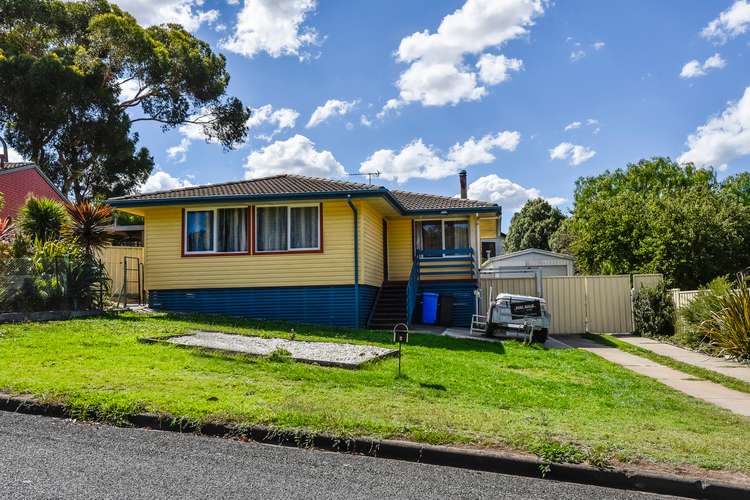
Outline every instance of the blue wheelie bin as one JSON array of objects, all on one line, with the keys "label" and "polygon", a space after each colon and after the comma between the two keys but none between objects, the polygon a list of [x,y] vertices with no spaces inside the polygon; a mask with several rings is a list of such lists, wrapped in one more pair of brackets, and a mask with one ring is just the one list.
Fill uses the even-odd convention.
[{"label": "blue wheelie bin", "polygon": [[439,294],[430,292],[425,292],[421,295],[423,296],[422,315],[422,322],[425,324],[435,324],[437,321],[438,302]]}]

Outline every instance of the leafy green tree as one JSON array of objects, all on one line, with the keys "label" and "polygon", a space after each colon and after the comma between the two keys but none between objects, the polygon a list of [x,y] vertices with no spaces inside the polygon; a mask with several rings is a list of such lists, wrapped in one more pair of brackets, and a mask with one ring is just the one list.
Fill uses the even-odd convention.
[{"label": "leafy green tree", "polygon": [[743,172],[729,177],[724,181],[722,183],[722,190],[728,195],[734,197],[739,201],[746,205],[750,205],[750,172]]},{"label": "leafy green tree", "polygon": [[212,52],[209,44],[196,38],[176,24],[141,27],[133,17],[104,0],[70,2],[61,0],[0,0],[0,121],[5,127],[4,134],[14,148],[37,163],[64,192],[73,194],[77,200],[125,194],[147,178],[154,163],[146,149],[138,147],[138,135],[130,133],[132,124],[143,121],[155,122],[165,130],[189,123],[199,125],[207,139],[232,149],[246,140],[249,111],[239,99],[225,95],[229,80],[224,56]]},{"label": "leafy green tree", "polygon": [[513,215],[505,243],[506,252],[512,252],[532,248],[536,248],[544,250],[550,250],[549,240],[566,218],[559,209],[550,205],[547,201],[541,198],[528,200],[520,211]]},{"label": "leafy green tree", "polygon": [[570,225],[570,219],[566,218],[552,235],[549,240],[550,251],[565,254],[572,254],[572,249],[573,237]]},{"label": "leafy green tree", "polygon": [[666,158],[653,158],[593,177],[582,178],[577,181],[573,213],[569,225],[571,240],[570,247],[580,269],[588,273],[611,273],[654,272],[663,273],[669,284],[687,288],[694,288],[720,275],[730,274],[750,265],[750,208],[727,184],[719,183],[713,170],[695,168],[691,165],[682,166]]},{"label": "leafy green tree", "polygon": [[25,204],[19,209],[17,223],[23,235],[27,237],[33,241],[38,240],[43,246],[46,242],[60,239],[61,233],[67,217],[66,211],[63,205],[57,201],[46,198],[38,197],[32,195],[27,198]]}]

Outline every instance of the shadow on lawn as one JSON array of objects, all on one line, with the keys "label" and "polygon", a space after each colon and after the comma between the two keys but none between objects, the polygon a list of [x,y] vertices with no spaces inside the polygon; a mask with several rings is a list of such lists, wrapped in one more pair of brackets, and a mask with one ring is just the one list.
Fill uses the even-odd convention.
[{"label": "shadow on lawn", "polygon": [[[391,331],[344,328],[279,321],[268,321],[237,317],[215,315],[165,312],[154,315],[140,316],[135,315],[125,316],[113,314],[108,316],[114,319],[133,321],[142,321],[148,319],[169,322],[194,322],[196,329],[205,329],[218,328],[228,333],[234,328],[254,330],[262,330],[270,336],[289,339],[300,335],[340,341],[371,342],[393,345]],[[480,340],[460,339],[429,334],[416,333],[409,336],[409,345],[458,351],[490,352],[500,354],[506,353],[502,342],[485,342]]]}]

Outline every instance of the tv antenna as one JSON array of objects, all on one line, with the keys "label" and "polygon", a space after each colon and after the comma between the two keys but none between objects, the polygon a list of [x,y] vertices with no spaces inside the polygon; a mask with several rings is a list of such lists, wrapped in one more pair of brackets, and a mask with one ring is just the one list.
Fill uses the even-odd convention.
[{"label": "tv antenna", "polygon": [[373,172],[351,173],[347,173],[348,176],[367,176],[368,178],[368,184],[372,185],[372,177],[379,177],[381,173],[380,171],[373,171]]}]

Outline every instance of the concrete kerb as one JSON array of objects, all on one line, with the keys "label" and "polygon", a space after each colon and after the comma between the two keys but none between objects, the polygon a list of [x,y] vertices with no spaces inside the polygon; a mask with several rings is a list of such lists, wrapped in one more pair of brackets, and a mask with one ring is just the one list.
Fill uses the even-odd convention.
[{"label": "concrete kerb", "polygon": [[[694,498],[723,499],[729,500],[750,498],[750,487],[715,481],[686,478],[668,474],[658,474],[613,468],[603,469],[585,465],[546,463],[537,458],[503,453],[447,447],[392,440],[377,440],[366,438],[349,438],[332,436],[324,433],[300,432],[275,429],[263,426],[238,427],[230,424],[216,423],[196,424],[164,415],[148,413],[139,413],[127,417],[127,421],[134,427],[165,431],[198,434],[217,437],[246,439],[260,443],[363,455],[367,456],[498,473],[593,485],[614,488]],[[62,418],[70,418],[70,413],[65,405],[58,403],[43,403],[31,397],[0,394],[0,411],[14,412]]]}]

